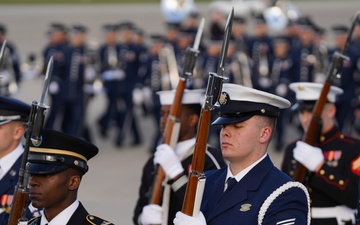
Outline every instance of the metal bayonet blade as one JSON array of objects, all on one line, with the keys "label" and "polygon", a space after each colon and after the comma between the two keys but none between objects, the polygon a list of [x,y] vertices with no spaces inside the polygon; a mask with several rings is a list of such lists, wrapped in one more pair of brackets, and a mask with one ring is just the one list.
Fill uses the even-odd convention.
[{"label": "metal bayonet blade", "polygon": [[193,46],[193,49],[198,50],[200,43],[203,32],[205,21],[205,20],[206,19],[202,18],[199,25],[195,38]]},{"label": "metal bayonet blade", "polygon": [[360,19],[359,16],[360,12],[358,11],[357,11],[354,17],[350,28],[347,34],[347,38],[346,43],[342,51],[343,56],[346,52],[350,44],[351,38],[352,40],[352,35],[356,24],[359,19]]},{"label": "metal bayonet blade", "polygon": [[2,47],[0,53],[0,69],[4,60],[4,55],[6,47],[7,40],[4,40],[3,45],[2,43]]},{"label": "metal bayonet blade", "polygon": [[217,73],[220,76],[222,76],[224,71],[225,61],[227,57],[227,52],[230,39],[231,35],[232,25],[234,13],[234,9],[233,7],[231,11],[229,14],[225,28],[224,36],[224,40],[223,40],[220,58],[219,67]]},{"label": "metal bayonet blade", "polygon": [[48,62],[46,73],[44,80],[43,90],[42,93],[41,98],[39,104],[41,106],[45,106],[46,97],[47,95],[50,82],[51,78],[53,63],[53,55]]}]

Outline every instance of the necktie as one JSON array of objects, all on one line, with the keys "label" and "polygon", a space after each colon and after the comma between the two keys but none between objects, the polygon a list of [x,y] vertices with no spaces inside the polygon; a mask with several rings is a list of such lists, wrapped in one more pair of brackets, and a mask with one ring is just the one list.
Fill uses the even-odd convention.
[{"label": "necktie", "polygon": [[225,192],[229,192],[235,185],[237,182],[235,178],[231,177],[229,177],[227,181],[227,187],[225,191]]},{"label": "necktie", "polygon": [[229,177],[227,181],[227,186],[225,190],[221,196],[219,197],[218,202],[220,202],[235,185],[237,182],[235,178],[233,178]]}]

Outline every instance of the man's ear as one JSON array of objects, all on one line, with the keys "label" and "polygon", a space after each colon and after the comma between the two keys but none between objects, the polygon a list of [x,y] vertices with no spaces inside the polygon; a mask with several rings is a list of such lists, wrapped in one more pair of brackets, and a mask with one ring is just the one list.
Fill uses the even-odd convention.
[{"label": "man's ear", "polygon": [[74,190],[78,189],[81,181],[81,179],[79,175],[72,175],[70,178],[69,184],[69,188],[70,190]]},{"label": "man's ear", "polygon": [[262,128],[261,128],[259,141],[260,143],[264,143],[268,142],[271,138],[272,134],[272,130],[271,127],[267,126],[266,126]]}]

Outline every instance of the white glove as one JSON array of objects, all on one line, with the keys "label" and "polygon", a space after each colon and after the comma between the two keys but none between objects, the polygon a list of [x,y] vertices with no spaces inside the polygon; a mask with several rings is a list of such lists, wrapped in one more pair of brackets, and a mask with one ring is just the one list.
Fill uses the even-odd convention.
[{"label": "white glove", "polygon": [[175,152],[169,145],[165,144],[160,144],[156,149],[156,151],[154,155],[154,163],[156,164],[160,164],[167,176],[171,179],[175,178],[178,175],[185,171],[184,170],[181,164],[179,159],[175,153]]},{"label": "white glove", "polygon": [[296,146],[294,149],[293,154],[294,158],[303,165],[310,171],[315,171],[317,167],[323,163],[324,161],[324,157],[321,149],[317,147],[314,147],[306,143],[301,141],[297,141]]},{"label": "white glove", "polygon": [[287,85],[283,83],[279,84],[276,88],[275,93],[276,94],[283,97],[287,94]]},{"label": "white glove", "polygon": [[143,94],[141,90],[142,89],[136,88],[134,88],[132,94],[132,99],[134,104],[136,105],[140,105],[142,104],[144,99]]},{"label": "white glove", "polygon": [[141,214],[140,221],[142,225],[158,224],[162,224],[162,207],[158,205],[154,204],[152,204],[144,206]]},{"label": "white glove", "polygon": [[59,91],[59,86],[58,82],[54,81],[52,81],[51,83],[50,81],[49,89],[48,89],[50,94],[57,94]]},{"label": "white glove", "polygon": [[259,80],[259,85],[264,88],[269,88],[272,84],[272,83],[271,79],[270,79],[266,77],[260,77]]},{"label": "white glove", "polygon": [[177,212],[175,217],[173,221],[174,223],[174,225],[206,225],[206,221],[204,216],[201,211],[200,214],[196,217],[189,216],[181,212]]}]

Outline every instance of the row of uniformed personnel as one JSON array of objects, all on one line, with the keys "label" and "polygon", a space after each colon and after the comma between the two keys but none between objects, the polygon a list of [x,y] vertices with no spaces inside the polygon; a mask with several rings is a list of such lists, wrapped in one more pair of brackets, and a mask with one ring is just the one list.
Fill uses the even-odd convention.
[{"label": "row of uniformed personnel", "polygon": [[[53,82],[50,89],[52,100],[51,112],[45,127],[60,129],[68,133],[91,140],[90,133],[85,121],[78,118],[85,118],[86,106],[93,93],[95,85],[91,85],[98,77],[102,80],[106,93],[108,102],[107,109],[98,121],[100,132],[103,136],[107,135],[111,122],[115,122],[118,128],[118,134],[116,138],[116,144],[121,145],[129,129],[134,137],[133,144],[140,144],[142,139],[132,111],[134,104],[143,102],[145,109],[152,112],[159,121],[159,101],[154,92],[161,90],[171,89],[175,86],[170,82],[174,75],[169,76],[169,56],[158,57],[164,44],[169,44],[173,47],[177,69],[181,73],[184,50],[191,45],[196,31],[199,19],[199,14],[192,14],[184,24],[169,24],[165,35],[152,35],[152,41],[149,47],[144,42],[144,33],[133,24],[128,22],[120,24],[109,24],[104,26],[104,43],[97,51],[86,46],[85,34],[87,30],[84,26],[74,26],[69,31],[70,40],[66,36],[67,28],[62,24],[52,24],[49,30],[50,41],[43,54],[45,65],[50,56],[54,54]],[[246,33],[246,19],[239,17],[234,18],[232,35],[233,40],[229,47],[229,58],[225,68],[230,82],[252,87],[285,97],[294,103],[294,93],[287,88],[288,83],[300,81],[323,82],[333,51],[329,46],[325,45],[323,32],[308,16],[289,23],[285,36],[273,38],[269,36],[264,18],[258,15],[254,20],[254,32],[251,36]],[[341,130],[346,119],[356,106],[356,91],[358,87],[359,61],[359,26],[356,27],[354,38],[354,43],[350,49],[350,60],[344,63],[344,74],[336,85],[342,87],[346,92],[342,97],[337,117]],[[204,36],[193,79],[188,82],[188,88],[205,88],[208,72],[216,71],[220,47],[219,34],[204,34]],[[335,26],[336,42],[336,50],[342,47],[347,29],[345,26]],[[283,144],[281,122],[278,126],[277,143],[280,149]],[[154,141],[158,139],[159,133]]]},{"label": "row of uniformed personnel", "polygon": [[[302,141],[298,140],[288,146],[282,166],[283,173],[273,165],[267,153],[267,149],[271,139],[280,110],[291,106],[290,101],[269,93],[234,84],[224,84],[219,102],[220,106],[220,116],[211,124],[221,125],[220,140],[221,152],[217,149],[209,146],[206,153],[205,168],[207,178],[199,216],[188,216],[180,212],[183,200],[195,144],[195,135],[203,93],[201,90],[186,90],[182,99],[183,105],[180,121],[181,125],[178,143],[174,149],[168,145],[164,144],[158,146],[154,155],[145,165],[133,220],[135,224],[174,224],[178,225],[235,224],[311,224],[334,224],[355,224],[356,209],[358,202],[357,190],[360,171],[360,163],[359,140],[341,133],[338,129],[335,118],[337,96],[344,92],[339,88],[332,86],[321,117],[323,122],[318,147],[311,146]],[[42,130],[42,143],[35,146],[31,144],[28,158],[30,175],[29,187],[31,204],[27,213],[37,213],[41,216],[30,220],[28,224],[112,224],[88,213],[76,197],[82,176],[88,171],[87,161],[98,153],[97,147],[83,140],[53,130]],[[0,125],[1,143],[0,147],[1,203],[0,221],[6,224],[23,149],[20,140],[26,128],[24,124],[28,117],[31,106],[17,100],[6,97],[0,97]],[[300,82],[291,84],[290,88],[296,92],[296,106],[303,129],[307,131],[313,107],[321,92],[323,84]],[[154,177],[154,164],[160,164],[167,176],[167,182],[164,182],[163,199],[161,206],[149,204],[150,192]],[[162,131],[174,97],[174,91],[163,91],[159,93],[162,106]],[[291,179],[298,165],[297,161],[305,166],[309,172],[306,176],[305,186]],[[229,162],[225,165],[223,157]]]}]

